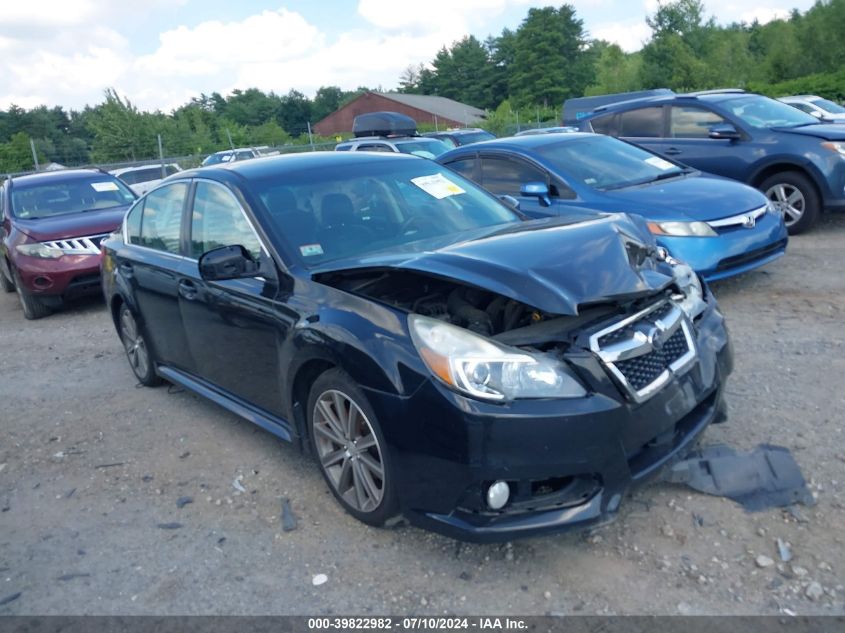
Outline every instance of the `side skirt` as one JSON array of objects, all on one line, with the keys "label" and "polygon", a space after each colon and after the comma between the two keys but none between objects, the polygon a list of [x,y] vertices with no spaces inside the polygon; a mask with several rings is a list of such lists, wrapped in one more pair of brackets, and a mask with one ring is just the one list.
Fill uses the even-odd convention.
[{"label": "side skirt", "polygon": [[293,436],[290,423],[286,420],[275,416],[244,401],[202,379],[185,373],[171,367],[159,365],[156,369],[158,374],[167,380],[192,391],[210,400],[216,404],[260,427],[285,441],[292,442]]}]

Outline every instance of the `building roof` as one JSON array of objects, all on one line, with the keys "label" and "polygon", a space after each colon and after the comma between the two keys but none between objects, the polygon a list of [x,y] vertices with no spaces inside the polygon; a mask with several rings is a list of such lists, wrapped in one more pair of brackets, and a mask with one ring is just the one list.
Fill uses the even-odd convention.
[{"label": "building roof", "polygon": [[409,94],[389,92],[387,93],[379,93],[381,96],[405,105],[429,112],[440,117],[468,124],[477,122],[485,118],[486,114],[484,110],[440,96]]}]

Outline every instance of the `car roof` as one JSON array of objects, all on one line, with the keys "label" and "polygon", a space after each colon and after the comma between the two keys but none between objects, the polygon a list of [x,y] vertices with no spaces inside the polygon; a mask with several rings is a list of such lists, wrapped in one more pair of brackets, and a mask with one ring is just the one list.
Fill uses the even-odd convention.
[{"label": "car roof", "polygon": [[374,164],[398,160],[417,160],[431,162],[426,159],[406,154],[394,153],[354,152],[309,152],[256,158],[252,160],[218,164],[201,168],[190,169],[171,176],[174,180],[194,177],[211,178],[229,182],[234,174],[248,180],[270,177],[282,171],[304,171],[312,169],[329,169],[367,162]]},{"label": "car roof", "polygon": [[48,184],[53,181],[69,181],[86,179],[95,176],[114,177],[112,174],[98,169],[84,169],[68,169],[37,173],[14,177],[11,179],[15,186],[23,185],[30,186],[36,186],[42,184]]},{"label": "car roof", "polygon": [[676,94],[660,95],[649,97],[644,97],[610,103],[605,105],[599,106],[587,114],[584,118],[591,118],[607,112],[623,111],[644,105],[661,105],[672,102],[697,101],[718,103],[727,99],[762,96],[758,94],[738,89],[721,89],[715,90]]},{"label": "car roof", "polygon": [[399,142],[435,140],[437,140],[427,136],[368,136],[364,137],[357,137],[338,143],[338,145],[351,143],[355,142],[366,141]]},{"label": "car roof", "polygon": [[[117,176],[134,171],[152,168],[160,168],[162,164],[160,163],[153,163],[155,164],[142,165],[120,168],[114,170],[110,170],[109,173]],[[164,167],[172,166],[176,166],[176,163],[164,163]]]},{"label": "car roof", "polygon": [[598,134],[578,132],[561,132],[507,137],[499,138],[472,144],[453,149],[443,155],[444,156],[460,153],[470,153],[486,149],[497,150],[531,150],[543,146],[563,142],[571,142],[579,139],[603,136]]}]

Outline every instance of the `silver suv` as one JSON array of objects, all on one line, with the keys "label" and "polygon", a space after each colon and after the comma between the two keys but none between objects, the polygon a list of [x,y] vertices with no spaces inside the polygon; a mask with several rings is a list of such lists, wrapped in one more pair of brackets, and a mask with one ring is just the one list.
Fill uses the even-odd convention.
[{"label": "silver suv", "polygon": [[335,151],[366,151],[406,153],[433,159],[451,149],[446,143],[438,139],[416,136],[395,137],[389,136],[370,136],[357,138],[342,142],[336,146]]}]

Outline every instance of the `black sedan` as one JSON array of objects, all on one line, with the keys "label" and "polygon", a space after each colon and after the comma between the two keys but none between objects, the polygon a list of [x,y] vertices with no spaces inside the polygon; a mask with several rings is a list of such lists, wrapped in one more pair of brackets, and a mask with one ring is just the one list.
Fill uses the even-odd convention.
[{"label": "black sedan", "polygon": [[639,218],[579,211],[561,218],[528,221],[468,181],[431,161],[409,156],[356,153],[319,153],[272,158],[181,172],[146,195],[128,213],[121,230],[104,242],[103,281],[105,295],[134,374],[149,387],[164,379],[193,390],[314,455],[332,492],[347,511],[367,524],[382,525],[400,515],[419,525],[460,538],[491,541],[593,524],[614,515],[626,490],[685,452],[709,423],[724,420],[723,383],[732,366],[731,348],[716,302],[691,270],[659,249]]}]

